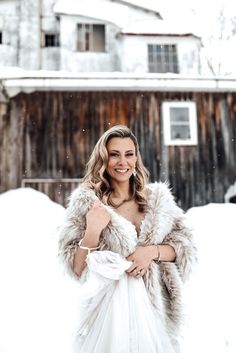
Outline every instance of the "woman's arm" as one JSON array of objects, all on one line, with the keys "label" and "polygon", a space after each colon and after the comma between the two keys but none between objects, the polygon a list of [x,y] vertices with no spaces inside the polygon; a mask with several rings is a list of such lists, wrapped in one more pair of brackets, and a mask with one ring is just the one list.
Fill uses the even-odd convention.
[{"label": "woman's arm", "polygon": [[75,274],[79,277],[82,273],[86,265],[85,261],[88,253],[88,249],[83,249],[83,247],[90,249],[94,249],[98,247],[100,237],[103,230],[106,227],[110,220],[110,215],[107,211],[102,205],[99,201],[96,201],[86,215],[86,229],[83,237],[80,244],[81,246],[78,247],[74,255],[72,269]]},{"label": "woman's arm", "polygon": [[128,261],[132,261],[133,263],[131,267],[127,270],[127,273],[131,276],[138,277],[140,271],[141,277],[146,272],[152,261],[165,262],[172,262],[175,260],[176,256],[175,251],[173,247],[169,245],[149,245],[147,246],[138,246],[134,253],[131,254],[127,259]]},{"label": "woman's arm", "polygon": [[182,280],[186,280],[191,272],[193,264],[197,261],[197,251],[193,241],[192,231],[186,226],[184,218],[176,220],[172,230],[163,240],[163,244],[170,246],[174,249],[176,256],[175,262],[181,276]]},{"label": "woman's arm", "polygon": [[90,248],[94,248],[98,246],[99,241],[102,231],[110,221],[110,215],[98,200],[96,201],[88,196],[88,192],[78,189],[72,193],[69,205],[66,211],[65,219],[59,230],[59,257],[70,275],[77,277],[80,276],[86,265],[86,258],[88,251],[83,249],[79,248],[79,243],[81,240],[81,246]]}]

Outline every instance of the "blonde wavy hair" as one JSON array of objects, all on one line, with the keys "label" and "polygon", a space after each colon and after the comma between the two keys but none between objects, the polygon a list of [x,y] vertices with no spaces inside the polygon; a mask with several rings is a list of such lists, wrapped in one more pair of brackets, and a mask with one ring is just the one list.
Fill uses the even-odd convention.
[{"label": "blonde wavy hair", "polygon": [[[110,184],[110,178],[106,170],[108,159],[107,142],[114,137],[123,138],[129,138],[133,141],[137,158],[136,167],[136,176],[132,175],[130,179],[130,198],[136,201],[140,212],[146,212],[147,202],[142,192],[143,192],[145,186],[149,179],[149,173],[143,164],[139,149],[139,145],[135,136],[129,128],[123,125],[115,125],[104,133],[97,142],[86,166],[85,176],[82,181],[94,190],[99,199],[102,200],[103,196],[107,196],[108,201],[113,190]],[[114,206],[111,202],[107,204]]]}]

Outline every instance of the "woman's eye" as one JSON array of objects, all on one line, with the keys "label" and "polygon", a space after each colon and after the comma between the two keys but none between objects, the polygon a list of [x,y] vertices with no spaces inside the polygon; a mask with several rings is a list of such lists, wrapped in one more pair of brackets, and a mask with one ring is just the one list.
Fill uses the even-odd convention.
[{"label": "woman's eye", "polygon": [[110,156],[113,157],[117,157],[119,155],[116,153],[110,153]]},{"label": "woman's eye", "polygon": [[126,155],[126,156],[130,157],[134,155],[133,153],[130,153]]}]

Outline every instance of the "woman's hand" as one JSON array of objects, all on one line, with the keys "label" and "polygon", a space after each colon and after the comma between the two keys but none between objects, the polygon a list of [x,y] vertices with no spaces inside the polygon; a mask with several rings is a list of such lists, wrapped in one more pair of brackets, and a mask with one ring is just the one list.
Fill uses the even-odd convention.
[{"label": "woman's hand", "polygon": [[83,242],[83,246],[86,241],[86,243],[90,242],[93,245],[98,244],[99,240],[102,230],[106,228],[111,219],[110,213],[107,211],[100,201],[95,201],[91,208],[89,210],[86,215],[86,230]]},{"label": "woman's hand", "polygon": [[128,261],[132,261],[133,263],[131,267],[126,271],[129,276],[132,276],[138,278],[143,276],[146,272],[153,259],[157,258],[156,257],[156,247],[151,245],[152,246],[138,246],[135,251],[135,252],[128,256],[127,259]]},{"label": "woman's hand", "polygon": [[[102,204],[100,201],[96,201],[89,210],[86,215],[86,227],[85,234],[82,240],[81,245],[83,247],[89,248],[89,249],[97,247],[99,243],[99,239],[102,231],[108,224],[110,221],[111,217],[109,213]],[[86,265],[85,262],[87,254],[87,250],[79,247],[76,252],[74,256],[73,263],[73,270],[79,277]]]}]

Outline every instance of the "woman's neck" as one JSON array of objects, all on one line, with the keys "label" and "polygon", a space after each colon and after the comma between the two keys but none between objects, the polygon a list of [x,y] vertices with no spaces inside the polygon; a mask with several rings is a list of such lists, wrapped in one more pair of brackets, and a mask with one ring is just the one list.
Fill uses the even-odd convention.
[{"label": "woman's neck", "polygon": [[112,194],[114,198],[125,199],[129,198],[130,194],[129,185],[129,183],[121,183],[113,182],[112,185],[113,190]]}]

